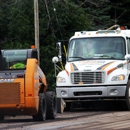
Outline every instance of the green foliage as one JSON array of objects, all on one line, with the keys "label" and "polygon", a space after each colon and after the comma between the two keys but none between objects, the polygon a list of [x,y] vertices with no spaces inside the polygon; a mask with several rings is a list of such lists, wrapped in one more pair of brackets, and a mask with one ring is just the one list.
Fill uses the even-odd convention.
[{"label": "green foliage", "polygon": [[62,1],[55,3],[56,13],[59,20],[59,25],[62,30],[61,31],[63,35],[63,37],[67,39],[71,37],[74,33],[76,31],[86,30],[90,28],[91,23],[92,22],[88,20],[88,16],[85,11],[81,8],[78,7],[80,6],[75,5],[75,3],[71,1],[73,0],[70,0],[66,1]]},{"label": "green foliage", "polygon": [[[8,6],[2,6],[0,9],[0,15],[3,16],[1,19],[3,22],[1,24],[1,29],[2,27],[1,33],[2,35],[0,37],[2,43],[5,43],[1,46],[4,48],[16,48],[16,47],[20,48],[24,48],[28,47],[32,44],[34,44],[34,13],[32,6],[33,8],[33,2],[24,0],[19,0],[15,5],[11,6],[7,5]],[[3,14],[5,15],[2,15]]]},{"label": "green foliage", "polygon": [[129,23],[130,19],[129,15],[130,13],[130,0],[113,0],[115,1],[111,0],[110,0],[111,4],[110,3],[111,7],[110,14],[111,18],[115,21],[115,24],[119,24],[121,26],[128,26],[126,27],[130,28],[130,21]]},{"label": "green foliage", "polygon": [[99,1],[95,0],[77,0],[80,7],[82,7],[88,15],[89,20],[94,24],[91,26],[91,30],[105,29],[111,26],[112,20],[111,21],[109,13],[110,7],[111,6],[108,6],[110,2],[108,1],[110,0],[97,0]]}]

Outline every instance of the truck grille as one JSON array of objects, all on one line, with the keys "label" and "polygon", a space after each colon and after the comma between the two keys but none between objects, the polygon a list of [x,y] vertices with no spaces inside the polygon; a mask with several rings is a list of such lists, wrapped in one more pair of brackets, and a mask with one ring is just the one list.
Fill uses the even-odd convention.
[{"label": "truck grille", "polygon": [[74,72],[76,73],[71,73],[71,83],[74,84],[89,84],[104,83],[105,81],[105,72]]},{"label": "truck grille", "polygon": [[0,104],[19,104],[20,102],[20,83],[0,83]]}]

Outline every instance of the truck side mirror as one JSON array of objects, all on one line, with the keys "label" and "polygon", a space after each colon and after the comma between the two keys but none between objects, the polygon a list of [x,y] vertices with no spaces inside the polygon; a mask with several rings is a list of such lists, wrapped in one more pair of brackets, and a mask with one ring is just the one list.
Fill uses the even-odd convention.
[{"label": "truck side mirror", "polygon": [[128,55],[125,55],[125,60],[130,60],[130,54],[126,54]]},{"label": "truck side mirror", "polygon": [[57,63],[59,61],[58,56],[57,58],[56,56],[52,58],[52,62],[55,63]]},{"label": "truck side mirror", "polygon": [[57,42],[59,43],[56,43],[56,46],[58,50],[58,55],[59,61],[62,61],[62,51],[61,42]]}]

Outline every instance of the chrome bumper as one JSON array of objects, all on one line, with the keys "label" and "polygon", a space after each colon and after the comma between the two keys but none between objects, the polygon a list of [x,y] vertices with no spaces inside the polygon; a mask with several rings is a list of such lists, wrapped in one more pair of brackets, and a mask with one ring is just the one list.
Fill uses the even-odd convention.
[{"label": "chrome bumper", "polygon": [[121,97],[125,96],[126,88],[126,86],[97,86],[95,87],[57,87],[56,89],[57,97],[62,98],[87,98],[91,97],[89,98],[94,97]]}]

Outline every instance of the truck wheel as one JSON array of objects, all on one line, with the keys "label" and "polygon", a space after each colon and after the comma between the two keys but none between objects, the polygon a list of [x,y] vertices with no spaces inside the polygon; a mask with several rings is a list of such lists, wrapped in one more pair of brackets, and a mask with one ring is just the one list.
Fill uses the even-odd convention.
[{"label": "truck wheel", "polygon": [[47,91],[49,92],[46,92],[46,99],[47,107],[46,118],[49,119],[55,119],[57,113],[57,109],[56,100],[55,92],[51,91]]},{"label": "truck wheel", "polygon": [[39,106],[38,113],[37,114],[33,116],[33,120],[36,121],[42,121],[46,120],[46,101],[45,94],[41,93],[39,93]]},{"label": "truck wheel", "polygon": [[126,101],[126,109],[129,110],[130,110],[130,81],[129,79],[126,87],[126,97],[125,95]]},{"label": "truck wheel", "polygon": [[0,121],[3,121],[4,120],[4,116],[2,115],[0,115]]}]

